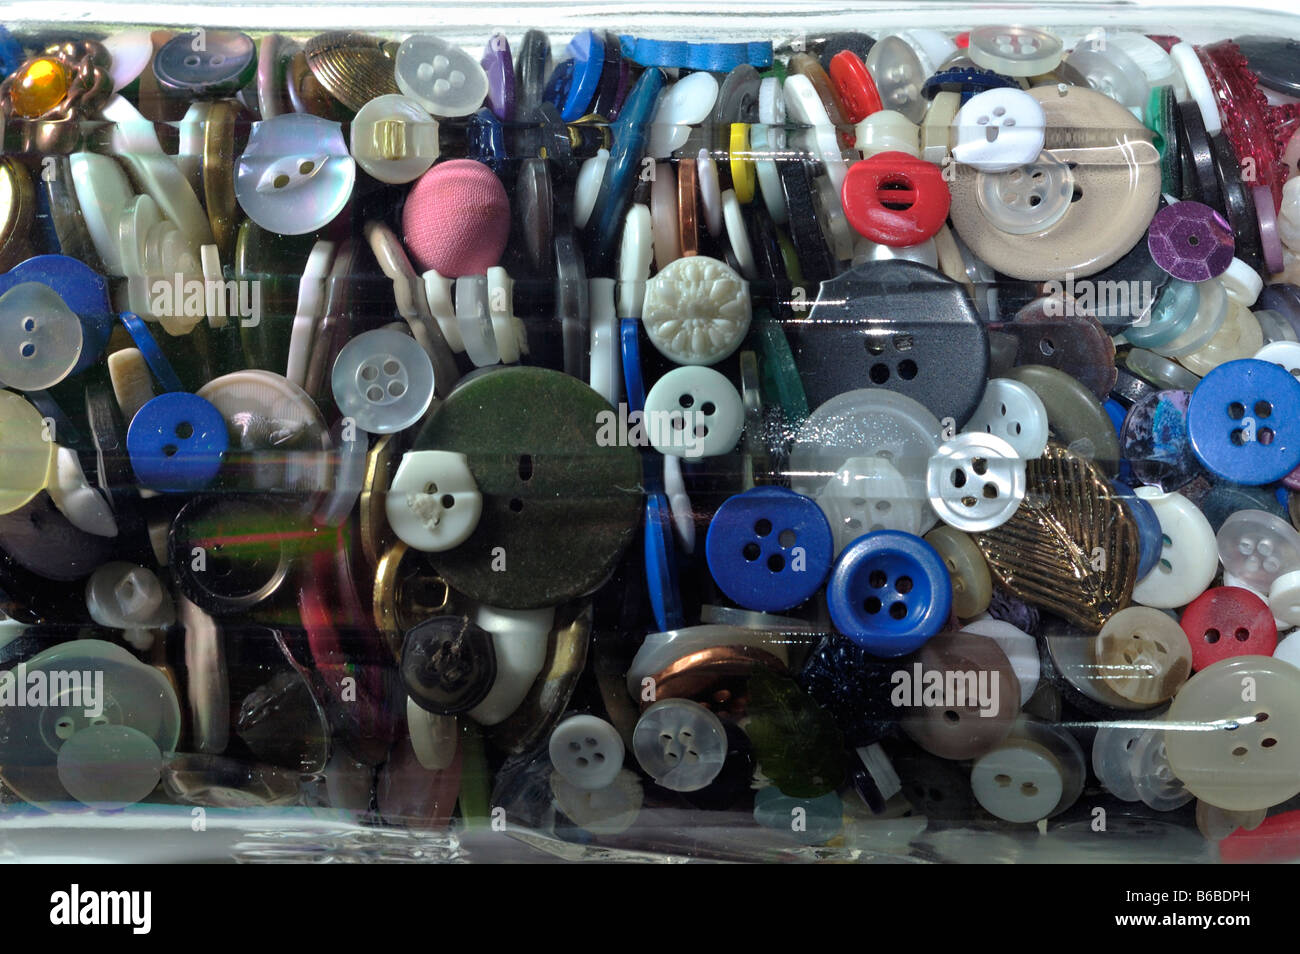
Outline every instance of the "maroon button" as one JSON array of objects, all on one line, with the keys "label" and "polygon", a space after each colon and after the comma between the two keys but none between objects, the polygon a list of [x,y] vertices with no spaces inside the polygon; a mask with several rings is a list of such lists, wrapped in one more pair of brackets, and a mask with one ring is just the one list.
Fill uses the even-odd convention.
[{"label": "maroon button", "polygon": [[1153,217],[1148,228],[1148,246],[1154,261],[1175,278],[1190,282],[1201,282],[1222,274],[1231,264],[1236,250],[1232,230],[1222,215],[1208,206],[1194,201],[1182,201],[1166,206]]},{"label": "maroon button", "polygon": [[1209,589],[1185,608],[1180,623],[1191,645],[1193,670],[1200,671],[1219,661],[1241,655],[1271,656],[1278,645],[1276,623],[1267,605],[1257,596],[1244,588],[1223,586]]},{"label": "maroon button", "polygon": [[842,185],[841,197],[848,221],[857,232],[875,242],[892,247],[904,247],[916,245],[934,236],[944,224],[948,214],[951,196],[939,166],[894,150],[882,153],[851,165]]}]

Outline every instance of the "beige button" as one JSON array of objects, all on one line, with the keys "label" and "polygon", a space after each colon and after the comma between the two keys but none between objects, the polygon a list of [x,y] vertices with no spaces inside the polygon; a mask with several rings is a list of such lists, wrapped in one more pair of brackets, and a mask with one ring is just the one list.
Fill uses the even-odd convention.
[{"label": "beige button", "polygon": [[1300,793],[1300,669],[1265,656],[1238,656],[1218,662],[1197,673],[1177,694],[1166,716],[1165,742],[1170,766],[1190,792],[1217,808],[1233,811],[1248,811],[1272,807]]},{"label": "beige button", "polygon": [[929,640],[916,655],[900,663],[899,671],[906,673],[906,681],[895,675],[892,680],[894,701],[908,706],[900,722],[904,732],[926,751],[946,759],[973,759],[990,751],[1006,737],[1020,711],[1020,692],[1018,680],[1007,657],[995,641],[972,633],[942,633]]},{"label": "beige button", "polygon": [[[1032,173],[984,173],[958,164],[952,185],[951,219],[955,230],[975,254],[997,270],[1017,279],[1041,280],[1092,275],[1117,261],[1142,239],[1159,200],[1160,181],[1159,158],[1150,133],[1127,109],[1103,94],[1087,88],[1055,85],[1030,89],[1027,93],[1043,107],[1047,128],[1042,158]],[[1034,200],[1032,190],[1052,178],[1053,196],[1072,183],[1073,195],[1064,213],[1049,199]],[[1037,210],[1043,210],[1041,228],[1032,228]]]},{"label": "beige button", "polygon": [[1186,635],[1177,621],[1159,610],[1142,606],[1131,606],[1111,616],[1096,638],[1095,651],[1101,677],[1110,688],[1130,702],[1153,706],[1168,699],[1187,681],[1191,671],[1191,649]]},{"label": "beige button", "polygon": [[938,552],[950,574],[953,593],[953,610],[960,619],[971,619],[988,609],[992,593],[992,581],[986,560],[972,539],[964,532],[945,525],[935,528],[923,538]]}]

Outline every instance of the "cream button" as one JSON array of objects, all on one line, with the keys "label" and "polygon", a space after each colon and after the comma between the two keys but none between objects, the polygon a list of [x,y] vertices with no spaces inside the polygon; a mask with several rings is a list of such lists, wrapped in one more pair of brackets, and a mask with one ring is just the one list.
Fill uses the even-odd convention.
[{"label": "cream button", "polygon": [[482,509],[482,497],[469,469],[466,456],[455,452],[430,450],[405,453],[392,480],[386,500],[386,512],[390,526],[400,540],[413,548],[428,552],[440,552],[454,548],[468,539],[478,524]]},{"label": "cream button", "polygon": [[1184,606],[1206,589],[1214,578],[1218,565],[1214,531],[1207,519],[1191,501],[1178,493],[1162,493],[1153,487],[1138,487],[1134,493],[1149,503],[1155,512],[1162,530],[1162,547],[1159,561],[1154,569],[1133,587],[1133,600],[1143,605],[1164,609]]},{"label": "cream button", "polygon": [[1144,606],[1131,606],[1116,613],[1109,619],[1096,638],[1095,651],[1101,677],[1109,687],[1126,699],[1139,704],[1154,705],[1171,698],[1189,677],[1191,670],[1191,649],[1186,635],[1177,621],[1159,610]]}]

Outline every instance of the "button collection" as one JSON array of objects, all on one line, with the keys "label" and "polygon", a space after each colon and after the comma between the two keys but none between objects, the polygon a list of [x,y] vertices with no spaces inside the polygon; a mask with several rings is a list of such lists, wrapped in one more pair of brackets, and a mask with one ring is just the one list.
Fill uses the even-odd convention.
[{"label": "button collection", "polygon": [[856,849],[865,815],[1060,833],[1101,795],[1168,814],[1216,842],[1300,794],[1300,513],[1300,207],[1296,40],[1258,35],[1203,44],[1115,28],[1085,36],[987,22],[961,34],[918,28],[800,38],[800,44],[630,36],[607,30],[458,39],[331,30],[303,41],[230,29],[109,33],[103,40],[0,34],[0,605],[18,636],[0,639],[0,697],[16,688],[11,670],[103,669],[112,691],[96,716],[62,698],[33,709],[0,705],[0,776],[6,792],[43,810],[129,811],[136,803],[341,807],[366,824],[475,830],[497,816],[541,840],[709,848],[710,815],[740,812],[757,837],[786,851]]}]

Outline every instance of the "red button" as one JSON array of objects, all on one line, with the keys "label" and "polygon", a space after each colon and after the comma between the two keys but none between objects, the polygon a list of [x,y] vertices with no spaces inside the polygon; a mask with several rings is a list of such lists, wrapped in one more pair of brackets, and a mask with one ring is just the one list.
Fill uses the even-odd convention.
[{"label": "red button", "polygon": [[1277,630],[1274,618],[1265,602],[1246,589],[1238,587],[1217,587],[1208,590],[1186,607],[1180,622],[1191,644],[1193,669],[1198,671],[1224,659],[1242,655],[1272,655],[1277,645]]},{"label": "red button", "polygon": [[1300,857],[1300,811],[1293,810],[1267,818],[1258,828],[1250,831],[1239,829],[1219,843],[1220,860],[1227,863],[1266,863],[1292,861]]},{"label": "red button", "polygon": [[954,38],[954,44],[960,49],[967,49],[969,46],[969,31],[957,34]]},{"label": "red button", "polygon": [[855,230],[872,241],[892,247],[904,247],[916,245],[934,236],[942,227],[948,215],[951,196],[939,166],[900,152],[884,152],[851,165],[843,182],[841,196],[846,216]]},{"label": "red button", "polygon": [[848,122],[855,124],[867,116],[884,108],[874,80],[861,59],[851,50],[843,50],[832,58],[829,65],[829,75],[840,97],[845,117]]}]

